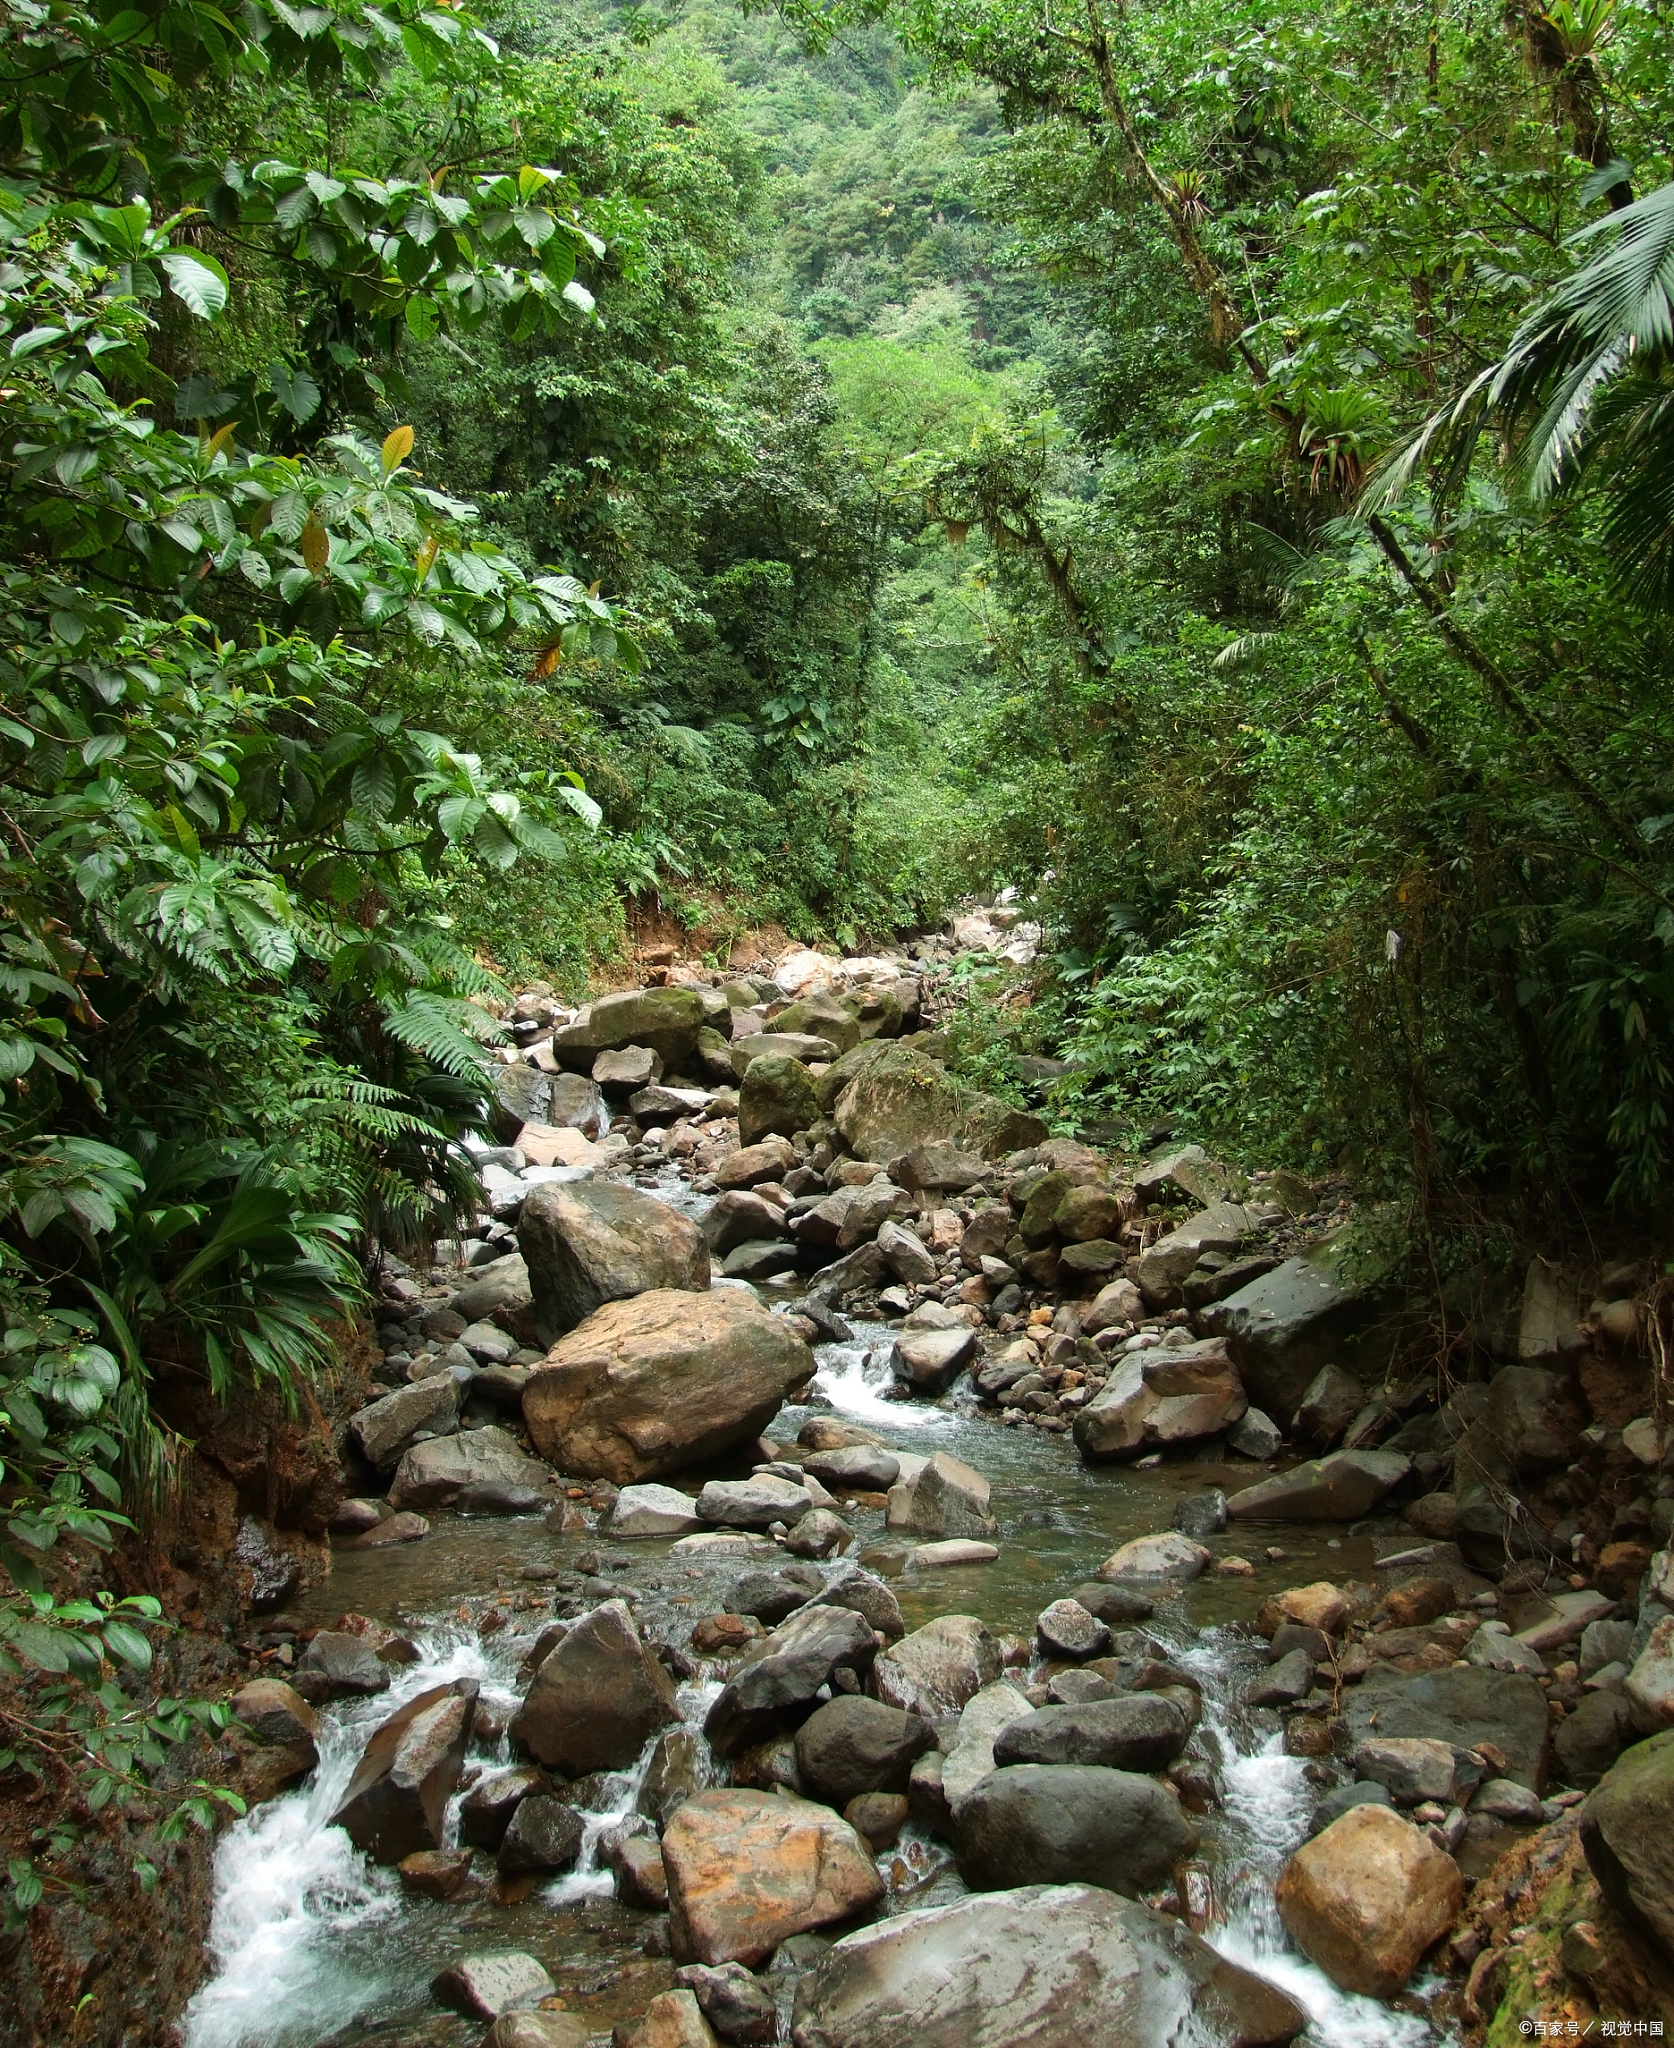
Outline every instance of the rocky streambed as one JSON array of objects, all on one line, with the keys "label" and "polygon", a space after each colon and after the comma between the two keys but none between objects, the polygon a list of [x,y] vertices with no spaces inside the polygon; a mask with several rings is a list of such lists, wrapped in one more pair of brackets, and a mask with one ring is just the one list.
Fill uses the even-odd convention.
[{"label": "rocky streambed", "polygon": [[[1125,1163],[1049,1136],[1039,1120],[955,1088],[936,1054],[937,971],[951,947],[868,962],[788,963],[782,979],[629,991],[570,1019],[536,990],[511,1015],[520,1050],[498,1079],[510,1143],[483,1161],[492,1212],[428,1274],[388,1270],[379,1395],[350,1420],[332,1576],[252,1624],[240,1711],[252,1810],[220,1843],[208,1975],[184,2018],[186,2048],[311,2048],[361,2042],[694,2048],[716,2040],[840,2044],[1438,2042],[1511,2010],[1649,2018],[1666,1996],[1652,1939],[1666,1905],[1674,1619],[1663,1481],[1627,1319],[1582,1316],[1570,1277],[1497,1305],[1473,1372],[1441,1405],[1402,1375],[1404,1312],[1326,1190],[1240,1177],[1193,1150]],[[1026,946],[1006,919],[959,942]],[[1509,1326],[1527,1363],[1495,1359]]]}]

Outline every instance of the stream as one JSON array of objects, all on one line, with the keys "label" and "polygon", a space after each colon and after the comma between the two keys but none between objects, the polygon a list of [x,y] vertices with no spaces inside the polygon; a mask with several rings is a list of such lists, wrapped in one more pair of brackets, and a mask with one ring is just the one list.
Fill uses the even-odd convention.
[{"label": "stream", "polygon": [[[509,1714],[523,1688],[518,1666],[552,1613],[555,1577],[580,1588],[584,1607],[619,1593],[632,1600],[642,1633],[683,1646],[696,1619],[718,1610],[741,1561],[673,1556],[670,1542],[555,1535],[540,1517],[480,1520],[440,1516],[426,1540],[392,1549],[339,1553],[331,1580],[285,1616],[299,1628],[329,1627],[349,1611],[400,1627],[420,1653],[380,1696],[320,1708],[319,1767],[303,1785],[260,1806],[230,1828],[218,1848],[209,1974],[184,2016],[184,2048],[358,2048],[358,2043],[469,2048],[484,2025],[437,2011],[429,1981],[466,1951],[525,1949],[546,1965],[563,2003],[603,2039],[674,1980],[664,1919],[617,1903],[598,1846],[607,1828],[653,1831],[636,1806],[651,1750],[632,1769],[590,1782],[591,1816],[577,1869],[502,1902],[482,1884],[444,1902],[411,1896],[329,1824],[370,1731],[413,1694],[460,1676],[479,1680],[482,1701]],[[1216,1917],[1204,1932],[1220,1952],[1276,1981],[1312,2015],[1303,2048],[1432,2048],[1446,2039],[1425,2017],[1423,1981],[1395,2006],[1344,1993],[1288,1943],[1273,1903],[1273,1884],[1290,1851],[1305,1837],[1317,1791],[1304,1760],[1285,1755],[1278,1711],[1245,1708],[1242,1695],[1264,1647],[1236,1628],[1266,1593],[1320,1577],[1365,1579],[1408,1538],[1393,1519],[1351,1525],[1268,1525],[1248,1539],[1252,1577],[1206,1575],[1161,1608],[1146,1630],[1204,1686],[1198,1745],[1214,1763],[1220,1803],[1199,1822],[1216,1892]],[[820,1345],[812,1406],[863,1425],[904,1451],[951,1451],[991,1479],[1001,1555],[993,1564],[916,1571],[884,1537],[882,1510],[846,1509],[862,1564],[888,1577],[909,1630],[943,1613],[977,1613],[993,1631],[1030,1637],[1040,1608],[1086,1579],[1120,1542],[1169,1526],[1180,1495],[1247,1484],[1254,1468],[1241,1459],[1176,1456],[1148,1467],[1084,1467],[1066,1439],[998,1424],[965,1387],[934,1405],[888,1399],[890,1329],[853,1323],[853,1341]],[[946,1903],[963,1892],[947,1846],[912,1823],[879,1859],[892,1912]],[[515,1760],[503,1737],[475,1745],[449,1813],[449,1845],[458,1842],[458,1803],[475,1772]],[[699,1727],[720,1677],[705,1665],[678,1693],[683,1719]],[[694,1213],[703,1199],[673,1182],[654,1191]],[[790,1407],[772,1425],[782,1440],[813,1410]],[[786,2042],[793,1977],[777,1980]],[[749,1463],[734,1460],[715,1474],[742,1475]]]}]

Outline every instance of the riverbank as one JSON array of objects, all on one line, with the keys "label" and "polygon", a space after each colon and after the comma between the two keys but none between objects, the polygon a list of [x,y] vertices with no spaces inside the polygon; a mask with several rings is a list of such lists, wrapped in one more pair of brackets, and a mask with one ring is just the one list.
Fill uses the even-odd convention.
[{"label": "riverbank", "polygon": [[[512,1954],[548,2031],[502,2037],[568,2043],[647,2024],[726,2027],[722,1990],[679,1969],[727,1961],[681,1901],[781,1852],[718,1795],[729,1786],[824,1811],[851,1881],[756,1956],[783,2037],[822,2041],[843,1960],[821,1960],[853,1919],[955,1909],[993,1887],[995,1827],[1007,1883],[1116,1886],[1282,1995],[1243,1986],[1270,2038],[1417,2045],[1487,2021],[1504,2001],[1620,1997],[1632,1940],[1581,1864],[1564,1872],[1592,1948],[1555,1933],[1556,1975],[1517,1973],[1529,1915],[1479,1910],[1519,1842],[1574,1841],[1581,1797],[1637,1740],[1667,1514],[1642,1395],[1630,1292],[1583,1321],[1572,1275],[1484,1318],[1478,1359],[1439,1409],[1412,1364],[1412,1318],[1340,1188],[1241,1175],[1190,1149],[1127,1162],[1048,1136],[1038,1119],[958,1090],[941,1069],[933,1030],[952,943],[859,964],[794,959],[792,983],[659,974],[573,1019],[537,989],[511,1011],[519,1047],[498,1081],[510,1145],[481,1159],[492,1210],[428,1272],[387,1267],[379,1356],[338,1431],[332,1574],[280,1565],[241,1641],[244,1783],[259,1803],[219,1844],[207,1975],[183,2020],[190,2048],[303,2048],[376,2041],[475,2043],[484,2021],[444,2010],[462,1956]],[[400,1858],[335,1824],[374,1732],[433,1694],[458,1723]],[[596,1754],[542,1753],[519,1705],[613,1627],[602,1684],[657,1703]],[[848,1698],[915,1720],[920,1752],[845,1800],[806,1770],[798,1728]],[[1354,1864],[1287,1879],[1320,1816],[1338,1863],[1368,1826],[1376,1868],[1412,1867],[1410,1884],[1345,1951],[1320,1931]],[[1066,1843],[1061,1808],[983,1816],[1026,1784],[1095,1816]],[[1121,1846],[1154,1797],[1171,1850],[1154,1871]],[[864,1620],[823,1652],[787,1653],[821,1610]],[[678,1793],[722,1838],[669,1857]],[[636,1388],[587,1363],[605,1327],[612,1356],[651,1359]],[[505,1831],[527,1797],[547,1834],[506,1861]],[[470,1801],[505,1782],[500,1834],[471,1834]],[[1190,2007],[1195,1968],[1176,1959],[1169,1980]],[[768,1685],[742,1723],[723,1701]]]}]

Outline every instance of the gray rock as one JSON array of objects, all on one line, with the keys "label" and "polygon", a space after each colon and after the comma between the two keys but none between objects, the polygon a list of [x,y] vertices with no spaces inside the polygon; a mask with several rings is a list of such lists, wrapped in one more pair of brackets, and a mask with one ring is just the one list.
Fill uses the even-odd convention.
[{"label": "gray rock", "polygon": [[588,2048],[588,2031],[584,2022],[572,2013],[534,2010],[503,2013],[495,2022],[481,2043],[481,2048]]},{"label": "gray rock", "polygon": [[1388,1788],[1377,1781],[1359,1780],[1349,1784],[1335,1788],[1320,1801],[1309,1826],[1309,1837],[1318,1835],[1353,1807],[1362,1804],[1394,1805]]},{"label": "gray rock", "polygon": [[1148,1594],[1131,1584],[1095,1582],[1076,1587],[1073,1596],[1078,1603],[1113,1628],[1123,1628],[1150,1618],[1155,1604]]},{"label": "gray rock", "polygon": [[541,1505],[556,1491],[553,1474],[545,1464],[524,1454],[510,1433],[491,1426],[413,1444],[401,1459],[389,1496],[392,1507],[417,1510],[469,1506],[464,1497],[471,1491],[480,1502],[489,1486],[507,1487],[526,1497],[530,1507]]},{"label": "gray rock", "polygon": [[1282,1706],[1295,1704],[1306,1698],[1314,1684],[1315,1660],[1306,1649],[1296,1648],[1283,1655],[1253,1682],[1247,1694],[1247,1701],[1252,1706]]},{"label": "gray rock", "polygon": [[813,1603],[845,1607],[861,1615],[876,1632],[890,1642],[899,1640],[905,1631],[900,1608],[894,1594],[882,1581],[871,1574],[853,1569],[834,1580],[823,1593],[816,1595]]},{"label": "gray rock", "polygon": [[1674,1951],[1674,1729],[1657,1734],[1629,1748],[1588,1797],[1581,1814],[1580,1834],[1588,1865],[1611,1904],[1652,1942],[1654,1952],[1664,1957]]},{"label": "gray rock", "polygon": [[747,1078],[749,1068],[761,1057],[786,1058],[805,1067],[814,1062],[829,1064],[837,1059],[841,1051],[851,1049],[838,1046],[827,1037],[803,1031],[775,1029],[748,1036],[732,1044],[730,1055],[734,1077],[741,1081]]},{"label": "gray rock", "polygon": [[697,1515],[707,1525],[765,1530],[774,1522],[794,1523],[809,1511],[813,1503],[807,1488],[766,1474],[739,1481],[709,1481],[697,1498]]},{"label": "gray rock", "polygon": [[804,1470],[833,1490],[878,1491],[885,1492],[897,1482],[901,1468],[899,1458],[882,1446],[855,1445],[811,1454],[803,1460]]},{"label": "gray rock", "polygon": [[943,1328],[901,1329],[889,1362],[897,1378],[926,1391],[941,1391],[970,1359],[976,1348],[976,1331],[966,1324]]},{"label": "gray rock", "polygon": [[846,1609],[812,1604],[797,1611],[749,1651],[706,1715],[705,1732],[714,1749],[728,1756],[806,1719],[821,1689],[840,1668],[863,1675],[876,1656],[876,1637],[861,1616]]},{"label": "gray rock", "polygon": [[625,991],[598,998],[585,1007],[570,1024],[554,1032],[553,1049],[561,1064],[578,1072],[594,1072],[597,1054],[632,1046],[650,1048],[659,1055],[666,1070],[678,1071],[682,1062],[695,1050],[698,1032],[705,1022],[702,1003],[694,992],[672,986]]},{"label": "gray rock", "polygon": [[673,1488],[650,1482],[622,1488],[599,1523],[599,1532],[617,1538],[679,1537],[704,1526],[692,1497]]},{"label": "gray rock", "polygon": [[728,1252],[723,1261],[721,1270],[725,1278],[753,1281],[762,1280],[794,1269],[799,1259],[795,1246],[787,1242],[756,1240],[741,1243]]},{"label": "gray rock", "polygon": [[1452,1743],[1438,1738],[1379,1736],[1363,1741],[1354,1753],[1353,1764],[1359,1776],[1386,1784],[1396,1806],[1412,1806],[1431,1800],[1448,1807],[1456,1800],[1458,1767]]},{"label": "gray rock", "polygon": [[545,1772],[534,1766],[515,1766],[490,1772],[473,1784],[461,1803],[459,1817],[461,1840],[469,1846],[497,1850],[518,1806],[529,1797],[553,1792],[552,1783]]},{"label": "gray rock", "polygon": [[904,1285],[922,1285],[934,1280],[938,1271],[935,1257],[918,1236],[891,1218],[886,1218],[879,1226],[876,1241],[896,1279]]},{"label": "gray rock", "polygon": [[1164,1346],[1128,1354],[1116,1362],[1105,1388],[1075,1417],[1074,1432],[1077,1448],[1086,1459],[1132,1458],[1172,1444],[1217,1434],[1238,1420],[1247,1408],[1247,1397],[1222,1339],[1211,1339],[1178,1348]]},{"label": "gray rock", "polygon": [[1473,1749],[1484,1740],[1493,1743],[1507,1760],[1503,1775],[1542,1793],[1546,1780],[1550,1723],[1544,1691],[1533,1676],[1461,1665],[1412,1675],[1385,1670],[1375,1664],[1364,1680],[1344,1694],[1342,1713],[1353,1745],[1374,1738],[1417,1736],[1437,1739],[1459,1750]]},{"label": "gray rock", "polygon": [[575,1129],[591,1140],[596,1141],[604,1137],[609,1128],[610,1116],[597,1083],[591,1078],[574,1072],[563,1072],[550,1077],[551,1100],[545,1121],[554,1127]]},{"label": "gray rock", "polygon": [[1334,1364],[1325,1365],[1305,1390],[1294,1419],[1293,1430],[1299,1439],[1327,1448],[1339,1441],[1364,1404],[1365,1394],[1360,1382]]},{"label": "gray rock", "polygon": [[717,1966],[688,1964],[675,1971],[677,1984],[693,1993],[706,2020],[718,2040],[736,2044],[772,2044],[778,2037],[778,2007],[769,1990],[742,1964],[731,1962]]},{"label": "gray rock", "polygon": [[572,1778],[596,1771],[623,1769],[635,1761],[649,1738],[679,1718],[671,1680],[641,1638],[625,1602],[611,1599],[577,1623],[538,1666],[532,1684],[510,1726],[511,1739],[542,1763]]},{"label": "gray rock", "polygon": [[823,1558],[851,1547],[855,1539],[853,1529],[830,1509],[816,1507],[800,1518],[789,1530],[784,1539],[785,1548],[793,1556],[806,1559]]},{"label": "gray rock", "polygon": [[1473,1666],[1507,1672],[1525,1672],[1541,1678],[1546,1672],[1546,1663],[1541,1654],[1519,1641],[1504,1624],[1484,1623],[1466,1644],[1462,1655]]},{"label": "gray rock", "polygon": [[1277,2048],[1299,2034],[1308,2017],[1288,1996],[1263,1979],[1227,1961],[1175,1919],[1091,1885],[1042,1886],[994,1892],[883,1921],[840,1939],[798,1984],[793,2035],[797,2048],[1020,2048],[1158,2048],[1163,2042],[1210,2041],[1236,2048]]},{"label": "gray rock", "polygon": [[449,1306],[470,1324],[500,1312],[513,1318],[531,1309],[532,1296],[527,1266],[519,1253],[494,1260],[481,1274],[450,1296]]},{"label": "gray rock", "polygon": [[378,1659],[373,1645],[363,1636],[337,1631],[320,1631],[309,1643],[294,1672],[294,1688],[309,1704],[316,1705],[345,1698],[371,1696],[389,1689],[391,1669]]},{"label": "gray rock", "polygon": [[797,1732],[795,1745],[798,1767],[805,1783],[814,1794],[840,1810],[857,1795],[876,1792],[905,1793],[914,1761],[934,1746],[934,1732],[926,1720],[862,1696],[844,1696],[819,1707]]},{"label": "gray rock", "polygon": [[993,1751],[996,1767],[1020,1765],[1078,1765],[1107,1767],[1126,1772],[1151,1772],[1166,1769],[1182,1751],[1190,1731],[1183,1711],[1173,1700],[1153,1691],[1076,1704],[1050,1705],[1009,1723],[995,1737]]},{"label": "gray rock", "polygon": [[1198,1840],[1173,1791],[1145,1776],[1100,1767],[1071,1765],[1019,1765],[996,1770],[971,1791],[954,1814],[954,1843],[961,1876],[973,1890],[998,1890],[1014,1884],[1100,1883],[1133,1896],[1163,1882]]},{"label": "gray rock", "polygon": [[1073,1598],[1064,1598],[1051,1603],[1036,1619],[1036,1636],[1043,1655],[1081,1662],[1105,1653],[1111,1641],[1108,1625]]},{"label": "gray rock", "polygon": [[583,1842],[584,1822],[574,1807],[550,1794],[534,1793],[516,1803],[497,1851],[497,1866],[502,1875],[511,1876],[558,1871],[573,1867]]},{"label": "gray rock", "polygon": [[549,1344],[608,1304],[657,1290],[674,1289],[702,1292],[710,1286],[710,1253],[698,1226],[667,1205],[635,1190],[608,1183],[580,1183],[536,1188],[524,1204],[518,1231],[520,1248],[529,1272],[536,1328]]},{"label": "gray rock", "polygon": [[451,1375],[443,1374],[404,1386],[360,1409],[352,1418],[348,1429],[363,1457],[378,1471],[390,1471],[397,1465],[414,1435],[421,1429],[438,1436],[452,1431],[457,1425],[459,1390]]},{"label": "gray rock", "polygon": [[748,1243],[779,1241],[789,1244],[783,1212],[773,1204],[746,1189],[734,1189],[720,1195],[705,1214],[699,1226],[714,1256],[724,1256]]},{"label": "gray rock", "polygon": [[1585,1681],[1610,1664],[1630,1663],[1634,1626],[1631,1621],[1601,1620],[1588,1624],[1581,1634],[1579,1660],[1581,1676]]},{"label": "gray rock", "polygon": [[536,1958],[517,1950],[489,1954],[466,1955],[431,1981],[432,1994],[444,2005],[478,2018],[493,2020],[516,2009],[532,2007],[556,1993],[556,1985]]},{"label": "gray rock", "polygon": [[1172,1526],[1196,1540],[1201,1540],[1225,1529],[1227,1521],[1227,1497],[1220,1488],[1212,1487],[1199,1494],[1183,1497],[1176,1506]]},{"label": "gray rock", "polygon": [[1390,1261],[1385,1254],[1359,1244],[1350,1230],[1321,1242],[1304,1255],[1287,1260],[1250,1285],[1199,1313],[1199,1326],[1227,1338],[1251,1400],[1282,1421],[1289,1422],[1321,1366],[1337,1359],[1375,1320],[1379,1306],[1377,1290]]},{"label": "gray rock", "polygon": [[932,1540],[965,1537],[986,1540],[998,1534],[998,1525],[990,1510],[990,1483],[972,1467],[946,1453],[937,1452],[911,1478],[903,1478],[888,1490],[887,1528]]},{"label": "gray rock", "polygon": [[598,1054],[592,1064],[591,1079],[598,1087],[610,1089],[613,1093],[636,1092],[655,1082],[663,1072],[664,1062],[655,1050],[646,1046],[630,1046]]},{"label": "gray rock", "polygon": [[1563,1782],[1585,1790],[1598,1783],[1639,1735],[1630,1703],[1618,1692],[1601,1690],[1586,1694],[1554,1730],[1553,1746]]},{"label": "gray rock", "polygon": [[943,1615],[908,1634],[878,1657],[874,1670],[873,1690],[887,1703],[932,1718],[958,1711],[976,1694],[1000,1676],[1001,1648],[978,1617],[966,1615]]},{"label": "gray rock", "polygon": [[1365,1515],[1409,1473],[1411,1461],[1399,1454],[1372,1450],[1341,1451],[1273,1476],[1231,1496],[1228,1501],[1228,1520],[1274,1521],[1291,1520],[1350,1521]]},{"label": "gray rock", "polygon": [[[817,1122],[820,1111],[812,1077],[803,1062],[782,1053],[753,1059],[740,1087],[738,1115],[741,1143],[753,1145],[775,1134],[791,1136]],[[761,1045],[766,1034],[745,1040],[745,1045]]]},{"label": "gray rock", "polygon": [[1469,1812],[1517,1825],[1540,1826],[1544,1819],[1544,1808],[1542,1800],[1528,1788],[1512,1780],[1497,1778],[1484,1781],[1471,1800]]},{"label": "gray rock", "polygon": [[1239,1421],[1230,1427],[1226,1435],[1227,1447],[1240,1455],[1263,1462],[1275,1457],[1283,1446],[1283,1433],[1267,1414],[1259,1408],[1249,1407]]},{"label": "gray rock", "polygon": [[819,1576],[804,1566],[791,1566],[782,1571],[762,1571],[745,1574],[735,1581],[728,1595],[731,1611],[750,1615],[772,1627],[809,1602],[820,1588],[811,1582]]}]

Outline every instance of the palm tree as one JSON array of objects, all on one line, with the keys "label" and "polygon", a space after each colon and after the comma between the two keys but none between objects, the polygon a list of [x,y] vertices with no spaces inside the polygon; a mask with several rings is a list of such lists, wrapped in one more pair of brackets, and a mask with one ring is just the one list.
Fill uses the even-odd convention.
[{"label": "palm tree", "polygon": [[1625,595],[1649,607],[1674,610],[1674,299],[1674,183],[1581,229],[1569,242],[1595,252],[1527,314],[1502,357],[1379,464],[1359,505],[1374,514],[1391,506],[1425,464],[1436,462],[1441,496],[1462,486],[1478,436],[1495,419],[1505,433],[1508,465],[1538,503],[1591,484],[1603,495],[1603,532]]}]

